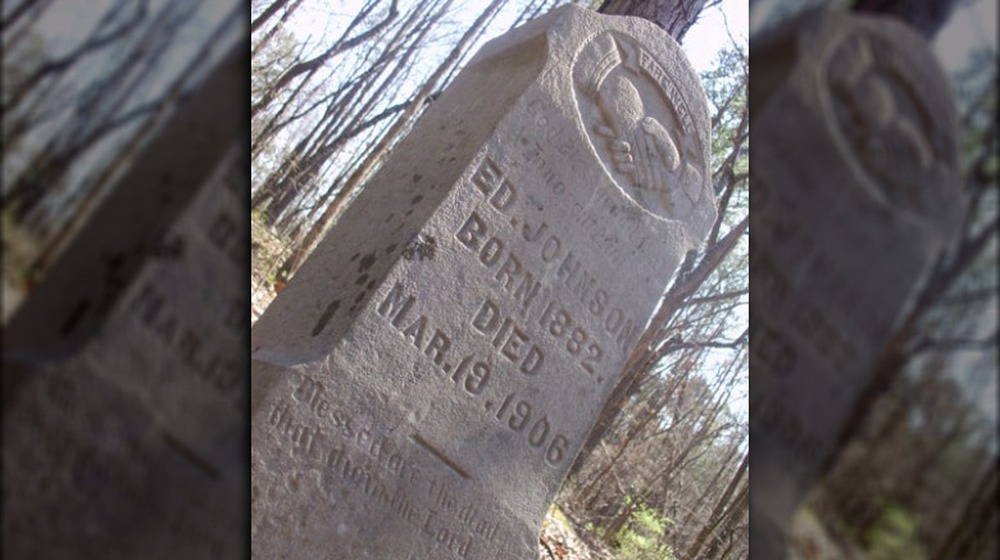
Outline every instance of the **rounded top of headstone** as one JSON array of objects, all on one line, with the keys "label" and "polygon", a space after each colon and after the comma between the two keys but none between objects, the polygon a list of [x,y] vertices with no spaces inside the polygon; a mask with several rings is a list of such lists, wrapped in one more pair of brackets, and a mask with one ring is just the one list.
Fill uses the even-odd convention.
[{"label": "rounded top of headstone", "polygon": [[907,26],[890,18],[854,15],[833,10],[825,10],[805,15],[799,27],[795,28],[799,67],[809,69],[809,79],[800,86],[814,92],[816,106],[855,179],[852,183],[879,207],[902,220],[936,231],[947,239],[960,223],[963,210],[958,164],[956,107],[949,80],[937,62],[925,39]]},{"label": "rounded top of headstone", "polygon": [[958,211],[956,116],[947,78],[937,65],[925,41],[912,30],[889,20],[859,19],[855,25],[832,37],[823,54],[825,87],[820,90],[825,114],[844,149],[853,155],[851,160],[876,199],[918,220],[953,222]]},{"label": "rounded top of headstone", "polygon": [[711,130],[705,94],[698,76],[675,41],[665,32],[650,22],[638,18],[600,15],[589,10],[568,6],[562,10],[567,18],[567,26],[554,26],[550,33],[558,34],[561,45],[571,45],[566,55],[572,58],[569,76],[578,121],[597,159],[613,183],[640,208],[657,219],[676,221],[683,225],[688,247],[693,248],[705,239],[717,216],[711,177],[709,142]]}]

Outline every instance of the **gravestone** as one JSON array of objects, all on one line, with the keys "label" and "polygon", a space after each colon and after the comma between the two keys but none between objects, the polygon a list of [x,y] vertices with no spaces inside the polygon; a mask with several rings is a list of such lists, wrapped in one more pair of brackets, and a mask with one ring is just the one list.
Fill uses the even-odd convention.
[{"label": "gravestone", "polygon": [[3,557],[8,558],[238,558],[246,555],[248,417],[247,348],[249,325],[247,278],[249,219],[246,211],[249,182],[242,111],[225,99],[245,94],[245,49],[240,48],[174,112],[52,267],[51,273],[15,313],[5,330],[3,436]]},{"label": "gravestone", "polygon": [[488,43],[434,104],[256,324],[252,333],[252,545],[255,558],[536,559],[539,524],[681,258],[703,241],[716,217],[709,167],[709,126],[704,90],[679,48],[663,31],[640,19],[603,16],[567,5]]},{"label": "gravestone", "polygon": [[892,331],[937,255],[956,231],[962,215],[957,166],[955,109],[947,81],[922,37],[893,21],[832,12],[808,13],[754,42],[755,85],[750,94],[754,128],[751,179],[751,260],[752,282],[750,419],[753,454],[752,553],[771,558],[784,557],[782,536],[794,511],[830,461]]}]

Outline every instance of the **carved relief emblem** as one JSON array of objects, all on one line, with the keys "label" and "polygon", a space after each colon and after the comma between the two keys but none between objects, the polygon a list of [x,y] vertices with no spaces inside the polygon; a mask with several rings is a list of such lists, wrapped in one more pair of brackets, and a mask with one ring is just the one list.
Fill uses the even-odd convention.
[{"label": "carved relief emblem", "polygon": [[948,195],[943,187],[949,183],[945,178],[956,165],[946,142],[946,133],[940,126],[926,99],[907,76],[915,69],[906,67],[898,47],[880,36],[854,33],[845,36],[829,51],[825,70],[826,86],[824,93],[825,113],[842,144],[858,166],[873,197],[896,210],[920,217],[935,211]]},{"label": "carved relief emblem", "polygon": [[573,69],[576,102],[582,124],[605,169],[618,186],[642,207],[657,216],[686,221],[706,202],[705,178],[700,145],[691,115],[672,77],[652,55],[631,39],[618,33],[604,31],[587,42],[577,55]]}]

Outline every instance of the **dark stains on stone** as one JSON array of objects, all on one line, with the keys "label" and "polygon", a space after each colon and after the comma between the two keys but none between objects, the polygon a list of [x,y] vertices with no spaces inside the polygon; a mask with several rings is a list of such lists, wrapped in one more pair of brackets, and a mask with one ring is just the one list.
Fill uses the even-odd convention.
[{"label": "dark stains on stone", "polygon": [[412,179],[413,181],[413,183],[417,183],[422,179],[422,175],[418,174],[414,174]]},{"label": "dark stains on stone", "polygon": [[367,294],[367,290],[363,290],[356,296],[352,305],[348,311],[349,315],[354,315],[364,302],[365,297]]},{"label": "dark stains on stone", "polygon": [[373,280],[370,281],[365,288],[366,290],[370,290],[374,288],[377,283],[377,281],[373,279]]},{"label": "dark stains on stone", "polygon": [[79,302],[73,309],[60,329],[60,335],[65,337],[72,332],[91,306],[91,302],[85,300]]},{"label": "dark stains on stone", "polygon": [[364,273],[366,274],[362,274],[356,279],[355,284],[357,285],[361,285],[368,281],[368,274]]},{"label": "dark stains on stone", "polygon": [[385,248],[385,252],[387,255],[392,253],[397,247],[397,244],[392,244]]},{"label": "dark stains on stone", "polygon": [[411,200],[411,205],[415,205],[422,201],[424,197],[423,195],[417,195],[412,199]]},{"label": "dark stains on stone", "polygon": [[330,320],[339,308],[341,301],[338,299],[330,303],[324,311],[311,333],[313,337],[318,336],[328,324]]},{"label": "dark stains on stone", "polygon": [[436,241],[433,237],[417,234],[406,246],[402,252],[403,257],[407,260],[417,259],[421,261],[425,259],[433,259],[436,253],[437,245]]},{"label": "dark stains on stone", "polygon": [[[137,265],[138,257],[147,249],[141,244],[134,247],[131,252],[131,256],[126,252],[118,252],[107,257],[105,272],[105,292],[111,294],[116,293],[123,288],[128,282],[130,275],[135,269]],[[98,305],[99,309],[103,305],[99,303]]]},{"label": "dark stains on stone", "polygon": [[353,262],[359,258],[360,256],[360,252],[356,253],[351,257],[349,262]]},{"label": "dark stains on stone", "polygon": [[367,271],[376,261],[376,252],[372,250],[372,252],[363,257],[360,262],[358,271],[363,273]]}]

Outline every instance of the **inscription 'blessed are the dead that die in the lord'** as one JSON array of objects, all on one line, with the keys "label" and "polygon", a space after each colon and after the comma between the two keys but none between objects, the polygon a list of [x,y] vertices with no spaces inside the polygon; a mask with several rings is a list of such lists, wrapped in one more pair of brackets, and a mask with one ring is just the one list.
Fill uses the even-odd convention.
[{"label": "inscription 'blessed are the dead that die in the lord'", "polygon": [[375,422],[336,406],[327,395],[327,389],[321,382],[304,375],[294,388],[290,399],[279,401],[267,416],[268,423],[291,447],[292,454],[302,460],[311,461],[320,468],[325,499],[337,501],[334,485],[343,485],[378,505],[459,558],[471,558],[477,541],[495,543],[509,532],[489,509],[473,501],[461,499],[462,495],[447,478],[434,476],[411,457],[407,448],[376,427]]}]

